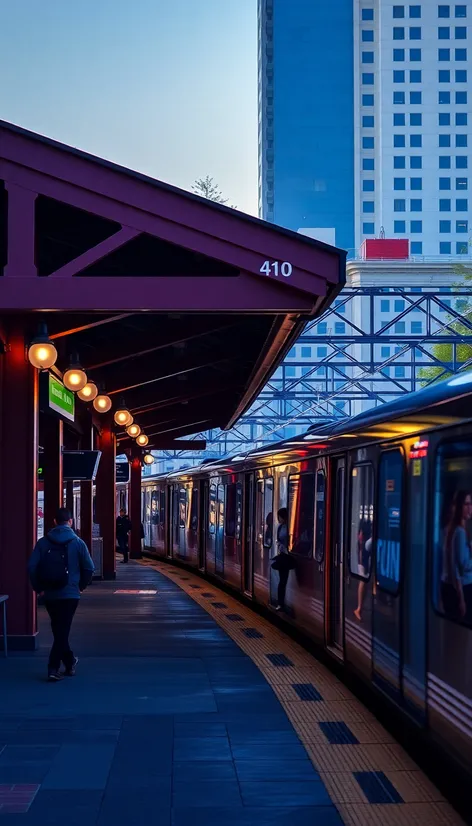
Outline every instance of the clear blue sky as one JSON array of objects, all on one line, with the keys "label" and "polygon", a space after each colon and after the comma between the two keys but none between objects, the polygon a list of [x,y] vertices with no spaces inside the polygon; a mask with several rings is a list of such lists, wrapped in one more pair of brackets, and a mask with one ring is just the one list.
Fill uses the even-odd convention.
[{"label": "clear blue sky", "polygon": [[242,210],[257,214],[257,0],[56,0],[5,0],[0,6],[0,119],[6,120],[189,190],[195,178],[213,175],[226,196]]}]

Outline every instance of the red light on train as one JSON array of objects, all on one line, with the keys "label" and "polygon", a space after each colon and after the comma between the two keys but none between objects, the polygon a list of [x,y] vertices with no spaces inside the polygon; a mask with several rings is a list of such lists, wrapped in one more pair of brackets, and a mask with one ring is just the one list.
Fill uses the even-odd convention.
[{"label": "red light on train", "polygon": [[429,440],[422,440],[414,443],[410,451],[410,459],[424,458],[427,456],[429,444]]}]

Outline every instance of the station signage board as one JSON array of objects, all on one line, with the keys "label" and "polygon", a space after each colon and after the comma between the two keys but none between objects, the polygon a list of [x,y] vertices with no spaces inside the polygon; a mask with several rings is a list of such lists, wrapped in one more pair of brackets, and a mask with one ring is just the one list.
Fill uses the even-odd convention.
[{"label": "station signage board", "polygon": [[116,462],[116,475],[115,479],[116,483],[128,483],[129,481],[130,475],[129,462]]},{"label": "station signage board", "polygon": [[48,378],[48,402],[49,408],[70,421],[74,422],[75,418],[75,395],[65,387],[59,379],[49,373]]}]

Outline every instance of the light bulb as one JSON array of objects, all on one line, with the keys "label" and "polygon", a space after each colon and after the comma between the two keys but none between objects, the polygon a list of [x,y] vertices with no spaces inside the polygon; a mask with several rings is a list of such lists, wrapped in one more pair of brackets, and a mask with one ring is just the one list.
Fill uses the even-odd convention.
[{"label": "light bulb", "polygon": [[81,390],[77,392],[77,396],[84,402],[89,402],[94,400],[98,394],[98,388],[94,382],[88,382]]},{"label": "light bulb", "polygon": [[109,396],[103,394],[99,394],[101,395],[97,395],[93,402],[94,409],[98,412],[102,413],[106,413],[110,410],[112,406],[112,402]]},{"label": "light bulb", "polygon": [[57,350],[55,346],[48,336],[46,324],[40,324],[38,335],[32,341],[28,349],[28,358],[30,362],[35,368],[44,370],[48,369],[54,365],[57,359]]},{"label": "light bulb", "polygon": [[135,438],[139,436],[141,432],[141,429],[139,425],[135,423],[132,424],[125,429],[127,433],[130,437]]},{"label": "light bulb", "polygon": [[141,433],[136,439],[137,444],[141,446],[141,447],[145,447],[148,443],[149,439],[147,435],[143,433]]},{"label": "light bulb", "polygon": [[153,455],[148,453],[144,455],[143,460],[145,464],[149,465],[153,463],[154,463],[154,459]]}]

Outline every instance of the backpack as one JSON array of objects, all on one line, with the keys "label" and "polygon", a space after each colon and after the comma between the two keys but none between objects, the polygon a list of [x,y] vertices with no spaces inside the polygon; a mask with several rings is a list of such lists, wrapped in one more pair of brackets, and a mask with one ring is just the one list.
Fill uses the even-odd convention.
[{"label": "backpack", "polygon": [[37,569],[36,576],[38,584],[38,591],[53,591],[62,589],[68,584],[69,578],[68,555],[68,546],[72,540],[71,539],[66,542],[61,544],[53,542],[48,537],[49,547],[41,551],[41,557]]}]

